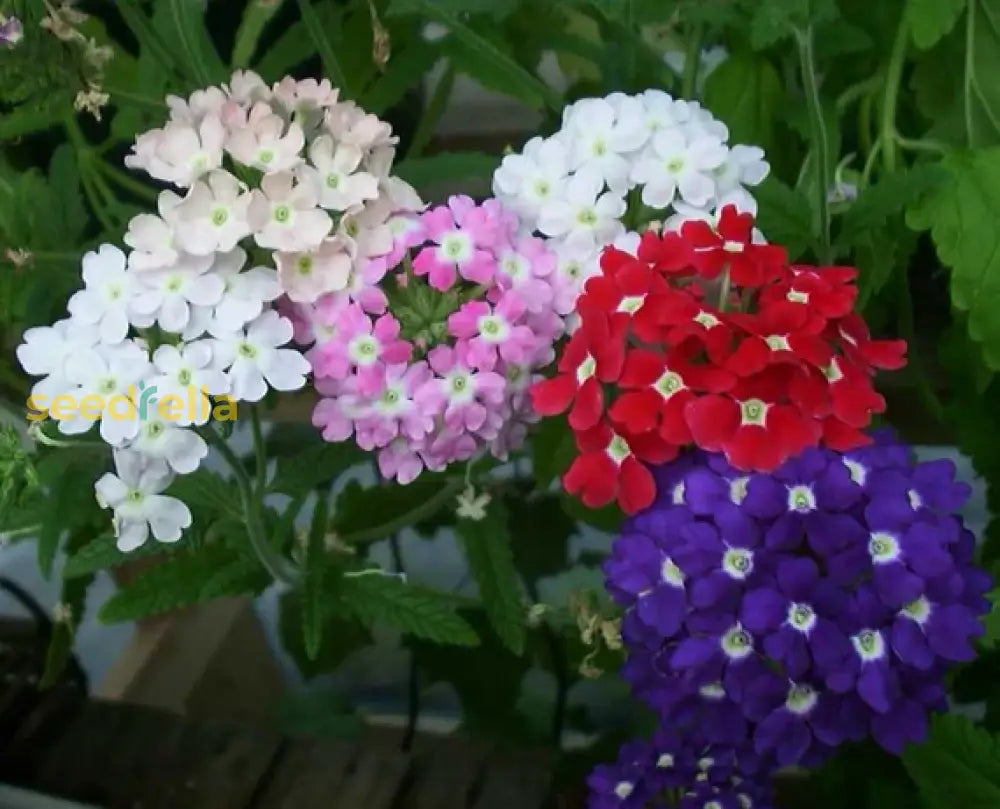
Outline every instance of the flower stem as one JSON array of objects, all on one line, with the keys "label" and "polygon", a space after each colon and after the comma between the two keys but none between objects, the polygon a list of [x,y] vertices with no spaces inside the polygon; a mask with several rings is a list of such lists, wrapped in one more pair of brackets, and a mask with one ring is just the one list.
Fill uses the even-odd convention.
[{"label": "flower stem", "polygon": [[255,494],[258,500],[262,500],[265,492],[267,476],[267,467],[266,448],[264,442],[259,412],[256,406],[250,406],[250,417],[254,448],[256,472],[255,485]]},{"label": "flower stem", "polygon": [[699,24],[694,27],[685,52],[681,90],[681,98],[688,100],[693,99],[695,95],[700,64],[701,54],[705,33],[704,24]]},{"label": "flower stem", "polygon": [[896,169],[896,155],[897,137],[895,124],[898,98],[903,66],[910,35],[910,29],[905,15],[902,15],[887,65],[881,113],[880,141],[882,145],[882,163],[888,173]]},{"label": "flower stem", "polygon": [[118,168],[104,161],[97,161],[96,164],[111,180],[115,182],[121,187],[150,202],[156,202],[158,195],[156,190],[145,185]]},{"label": "flower stem", "polygon": [[262,505],[260,497],[256,496],[250,478],[239,459],[224,439],[209,426],[197,429],[199,433],[218,450],[220,455],[233,472],[239,492],[251,547],[261,563],[275,581],[295,586],[301,578],[300,570],[269,543],[264,532],[262,517]]},{"label": "flower stem", "polygon": [[418,506],[405,514],[388,522],[342,536],[341,541],[347,545],[360,545],[378,541],[390,536],[401,529],[433,515],[449,501],[458,495],[465,486],[464,481],[459,478],[448,482],[435,494]]},{"label": "flower stem", "polygon": [[813,149],[816,159],[816,177],[817,181],[816,198],[817,207],[814,228],[818,243],[818,259],[823,264],[829,264],[832,259],[831,250],[830,221],[828,196],[829,184],[829,143],[818,86],[813,50],[813,33],[811,28],[796,31],[796,38],[803,84],[809,113]]}]

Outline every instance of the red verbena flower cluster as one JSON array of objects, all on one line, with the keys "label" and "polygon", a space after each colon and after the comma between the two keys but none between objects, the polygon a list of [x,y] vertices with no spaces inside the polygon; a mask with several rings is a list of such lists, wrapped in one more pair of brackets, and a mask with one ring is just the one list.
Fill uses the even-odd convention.
[{"label": "red verbena flower cluster", "polygon": [[635,256],[609,246],[601,257],[602,274],[590,279],[576,305],[581,324],[561,351],[556,377],[539,382],[532,389],[533,408],[542,415],[567,414],[580,453],[563,478],[564,488],[592,508],[617,500],[625,513],[634,513],[653,502],[656,487],[646,465],[671,461],[686,445],[724,454],[734,467],[748,471],[770,471],[808,447],[821,444],[843,452],[871,441],[863,431],[886,404],[871,384],[875,369],[897,369],[905,365],[905,342],[873,340],[863,319],[852,311],[857,294],[854,268],[789,265],[783,247],[753,243],[753,217],[726,206],[715,225],[700,221],[686,223],[678,233],[645,233]]}]

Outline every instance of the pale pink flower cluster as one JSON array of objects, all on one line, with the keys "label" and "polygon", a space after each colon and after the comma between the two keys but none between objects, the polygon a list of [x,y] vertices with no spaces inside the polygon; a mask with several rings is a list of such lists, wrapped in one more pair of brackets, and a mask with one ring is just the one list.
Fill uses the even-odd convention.
[{"label": "pale pink flower cluster", "polygon": [[522,443],[533,414],[526,391],[539,369],[553,361],[553,345],[567,327],[556,306],[561,294],[554,271],[556,258],[538,238],[520,235],[517,217],[493,199],[478,205],[468,197],[458,196],[420,215],[398,214],[389,220],[395,239],[391,253],[370,263],[353,289],[325,295],[312,304],[290,307],[299,342],[312,345],[307,354],[321,399],[312,419],[328,442],[354,439],[363,450],[376,452],[381,474],[407,484],[426,468],[433,471],[489,453],[501,460]]}]

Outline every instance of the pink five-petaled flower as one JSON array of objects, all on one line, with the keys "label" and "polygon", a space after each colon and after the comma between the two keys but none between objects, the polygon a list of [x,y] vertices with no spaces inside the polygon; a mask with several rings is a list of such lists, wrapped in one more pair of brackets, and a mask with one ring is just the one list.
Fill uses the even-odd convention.
[{"label": "pink five-petaled flower", "polygon": [[494,219],[472,204],[468,198],[454,196],[447,206],[439,206],[421,215],[421,222],[429,239],[437,244],[423,247],[412,263],[416,276],[427,276],[430,286],[440,291],[447,291],[456,283],[458,276],[474,283],[485,284],[492,280],[495,267],[495,259],[491,251],[497,237],[497,225]]},{"label": "pink five-petaled flower", "polygon": [[498,251],[496,280],[500,289],[509,290],[520,296],[529,312],[535,314],[551,309],[554,296],[551,277],[555,267],[557,257],[547,249],[542,239],[534,237],[524,237]]},{"label": "pink five-petaled flower", "polygon": [[390,315],[381,316],[375,322],[356,305],[351,305],[345,309],[338,324],[338,337],[318,348],[313,359],[316,376],[344,379],[355,369],[357,376],[357,392],[363,395],[377,395],[384,389],[386,365],[405,363],[411,358],[412,346],[407,342],[399,339],[400,325],[396,319]]},{"label": "pink five-petaled flower", "polygon": [[429,364],[437,376],[426,383],[416,394],[415,401],[424,413],[433,416],[443,413],[444,423],[450,430],[476,432],[483,430],[491,412],[499,412],[503,404],[506,383],[504,377],[495,372],[474,370],[455,349],[445,346],[438,346],[428,354]]},{"label": "pink five-petaled flower", "polygon": [[421,361],[408,365],[403,364],[386,366],[385,384],[381,393],[370,402],[364,415],[357,420],[355,426],[357,443],[362,450],[369,451],[386,446],[396,438],[401,437],[416,442],[420,441],[434,429],[434,420],[420,411],[414,399],[416,392],[426,383],[431,373],[426,362]]},{"label": "pink five-petaled flower", "polygon": [[616,382],[622,371],[625,353],[624,344],[627,321],[618,319],[612,320],[596,311],[592,316],[588,316],[566,345],[559,362],[557,376],[537,382],[531,389],[532,406],[537,413],[544,416],[553,415],[563,412],[572,405],[568,419],[573,430],[588,430],[597,424],[604,410],[604,394],[600,383]]},{"label": "pink five-petaled flower", "polygon": [[507,362],[520,363],[526,361],[536,346],[537,338],[529,326],[515,325],[525,311],[524,303],[517,295],[505,294],[494,308],[484,301],[471,301],[464,304],[459,310],[448,317],[448,332],[461,340],[468,340],[468,362],[479,370],[491,371],[495,368],[498,358]]}]

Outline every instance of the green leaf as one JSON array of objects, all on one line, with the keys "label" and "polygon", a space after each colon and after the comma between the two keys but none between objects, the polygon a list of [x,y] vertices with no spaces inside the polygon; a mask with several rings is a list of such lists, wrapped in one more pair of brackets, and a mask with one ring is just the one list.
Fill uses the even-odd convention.
[{"label": "green leaf", "polygon": [[922,163],[879,177],[878,181],[862,191],[847,210],[842,218],[838,240],[843,243],[851,243],[867,232],[881,229],[889,217],[903,213],[906,207],[926,193],[942,184],[949,174],[936,163]]},{"label": "green leaf", "polygon": [[910,745],[903,753],[903,763],[913,780],[917,783],[923,803],[928,809],[942,807],[953,809],[994,809],[1000,805],[1000,739],[979,728],[968,717],[952,714],[933,717],[930,735],[926,742],[917,746]]},{"label": "green leaf", "polygon": [[299,592],[291,591],[283,594],[279,602],[279,631],[283,648],[294,660],[302,676],[308,680],[332,672],[348,657],[354,652],[371,644],[372,638],[370,630],[353,617],[331,613],[330,603],[324,604],[322,636],[323,641],[317,654],[312,658],[307,654],[304,643],[302,598]]},{"label": "green leaf", "polygon": [[906,223],[915,230],[929,230],[941,261],[951,268],[951,294],[953,306],[968,313],[968,330],[973,340],[982,344],[984,359],[991,368],[1000,369],[1000,318],[996,315],[1000,302],[1000,230],[996,227],[1000,214],[1000,147],[974,152],[958,152],[947,155],[942,163],[950,175],[949,179],[932,190],[908,209]]},{"label": "green leaf", "polygon": [[98,614],[99,620],[105,623],[132,621],[225,596],[260,592],[272,581],[259,562],[221,545],[208,545],[200,548],[181,550],[149,569],[113,595],[102,607]]},{"label": "green leaf", "polygon": [[115,538],[109,534],[104,534],[92,540],[67,558],[62,569],[62,578],[69,579],[88,576],[94,573],[113,569],[142,558],[170,553],[172,547],[151,541],[128,553],[117,550]]},{"label": "green leaf", "polygon": [[966,0],[907,0],[905,14],[914,44],[919,48],[925,50],[933,46],[953,28],[966,4]]},{"label": "green leaf", "polygon": [[576,448],[572,433],[564,417],[544,418],[535,431],[532,440],[532,469],[538,488],[543,489],[547,487],[567,470],[576,453]]},{"label": "green leaf", "polygon": [[390,7],[388,13],[418,13],[425,19],[434,21],[449,29],[449,35],[441,43],[441,49],[449,55],[456,66],[481,82],[485,87],[509,94],[534,107],[548,106],[553,112],[560,112],[564,102],[561,95],[516,61],[505,49],[503,45],[484,32],[475,30],[441,7],[437,0],[404,0],[403,12],[399,12],[397,0]]},{"label": "green leaf", "polygon": [[1000,69],[1000,0],[968,0],[968,21],[966,29],[966,52],[963,96],[967,129],[968,145],[974,149],[1000,143],[1000,82],[995,81]]},{"label": "green leaf", "polygon": [[587,508],[577,497],[563,494],[562,499],[562,506],[566,513],[571,517],[584,524],[601,531],[608,533],[617,533],[620,529],[624,516],[622,511],[615,503],[598,509]]},{"label": "green leaf", "polygon": [[323,484],[329,483],[364,457],[353,442],[329,443],[318,443],[314,441],[309,448],[296,455],[278,458],[274,478],[267,489],[271,492],[286,494],[293,497],[303,494]]},{"label": "green leaf", "polygon": [[67,620],[54,620],[52,626],[52,631],[47,648],[45,664],[39,687],[43,689],[56,685],[64,672],[72,654],[75,635],[84,614],[88,589],[93,580],[93,575],[63,582],[60,593],[59,602]]},{"label": "green leaf", "polygon": [[178,476],[169,487],[168,494],[182,500],[190,507],[204,509],[209,512],[234,517],[238,520],[242,520],[244,515],[235,484],[225,480],[219,475],[202,467],[192,473]]},{"label": "green leaf", "polygon": [[384,73],[366,90],[359,103],[362,108],[374,115],[382,115],[400,101],[409,92],[414,89],[414,77],[426,74],[438,60],[439,56],[435,47],[420,38],[407,44],[392,54]]},{"label": "green leaf", "polygon": [[382,540],[403,529],[432,517],[444,507],[452,504],[462,487],[461,483],[431,474],[425,474],[406,485],[391,483],[365,488],[354,480],[340,493],[334,509],[333,526],[343,541],[353,544],[365,544]]},{"label": "green leaf", "polygon": [[259,44],[260,38],[268,24],[281,8],[283,0],[250,0],[244,11],[236,37],[231,59],[231,66],[236,69],[249,67]]},{"label": "green leaf", "polygon": [[772,176],[753,189],[753,194],[758,203],[759,209],[756,224],[770,242],[786,246],[791,261],[800,257],[812,243],[812,205],[810,200],[801,192],[791,188]]},{"label": "green leaf", "polygon": [[339,610],[353,615],[364,624],[383,622],[396,629],[408,634],[438,643],[465,646],[476,646],[480,640],[468,623],[456,613],[456,601],[447,595],[425,588],[409,585],[392,576],[372,574],[342,578],[338,584]]},{"label": "green leaf", "polygon": [[731,141],[758,145],[769,153],[775,141],[775,124],[784,99],[784,92],[778,72],[765,57],[748,53],[737,53],[732,55],[707,76],[704,86],[704,103],[715,115],[725,122],[731,132]]},{"label": "green leaf", "polygon": [[470,569],[477,583],[480,596],[492,626],[507,648],[517,655],[523,654],[525,642],[525,611],[518,574],[514,564],[511,542],[507,529],[507,512],[501,500],[494,498],[488,505],[485,517],[481,520],[459,519],[455,531],[463,546]]},{"label": "green leaf", "polygon": [[395,174],[419,189],[435,183],[474,179],[489,181],[501,160],[499,156],[476,152],[452,152],[444,154],[404,160],[395,167]]},{"label": "green leaf", "polygon": [[754,50],[763,50],[792,34],[797,29],[804,29],[810,25],[816,25],[834,19],[837,14],[836,0],[742,0],[742,4],[751,14],[749,41]]},{"label": "green leaf", "polygon": [[179,60],[181,65],[196,82],[205,87],[226,80],[226,69],[209,37],[204,18],[205,4],[202,0],[161,0],[161,4],[167,7],[167,26],[164,32],[166,41],[176,43],[183,58]]},{"label": "green leaf", "polygon": [[89,221],[80,186],[80,177],[75,152],[69,144],[61,144],[54,153],[49,165],[49,185],[51,204],[49,221],[53,222],[59,238],[65,243],[76,243],[81,240]]},{"label": "green leaf", "polygon": [[20,106],[9,112],[5,112],[0,120],[0,141],[11,141],[24,136],[49,129],[61,123],[65,117],[67,109],[72,106],[72,97],[61,94],[55,94],[38,104],[30,103]]},{"label": "green leaf", "polygon": [[328,521],[329,499],[329,492],[319,492],[313,513],[305,555],[301,602],[303,638],[306,655],[311,660],[316,660],[322,645],[325,613],[324,604],[327,562],[325,555],[324,540]]},{"label": "green leaf", "polygon": [[[454,15],[488,15],[497,21],[501,21],[512,13],[518,6],[520,0],[433,0],[434,6],[442,13]],[[388,13],[392,15],[399,14],[424,14],[424,0],[393,0]]]},{"label": "green leaf", "polygon": [[330,79],[334,86],[341,87],[347,85],[347,80],[338,58],[320,17],[309,0],[297,0],[301,16],[310,40],[321,57],[325,77]]},{"label": "green leaf", "polygon": [[569,567],[569,540],[576,528],[576,522],[569,517],[561,506],[559,496],[554,494],[528,500],[526,492],[514,491],[507,497],[508,525],[516,567],[525,580],[532,584],[541,578],[560,574]]}]

